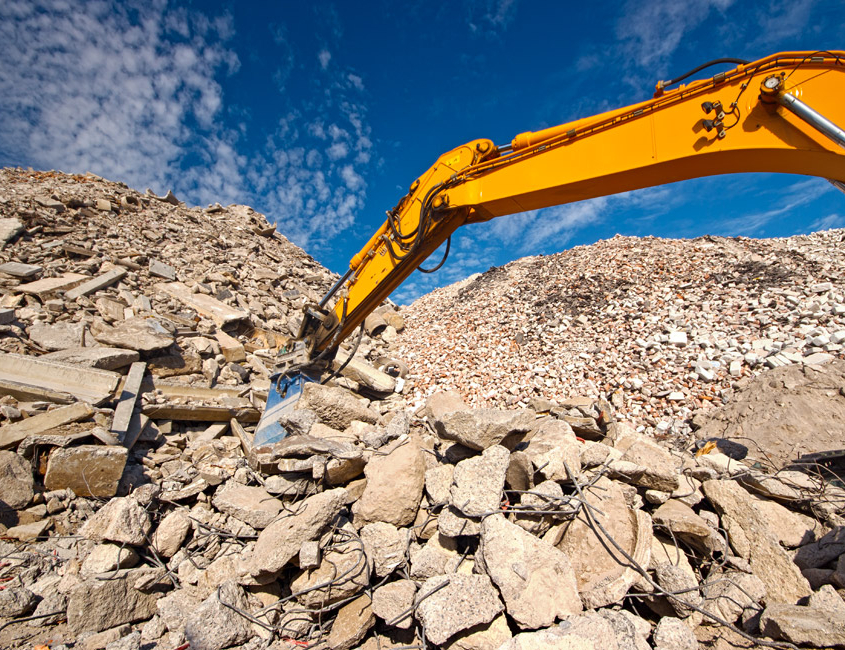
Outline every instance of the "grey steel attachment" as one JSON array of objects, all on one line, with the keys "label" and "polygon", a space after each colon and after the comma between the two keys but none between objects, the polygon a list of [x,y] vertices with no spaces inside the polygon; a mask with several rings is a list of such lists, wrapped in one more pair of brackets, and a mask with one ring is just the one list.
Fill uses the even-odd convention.
[{"label": "grey steel attachment", "polygon": [[789,93],[782,92],[777,95],[777,102],[845,149],[845,131],[809,106]]}]

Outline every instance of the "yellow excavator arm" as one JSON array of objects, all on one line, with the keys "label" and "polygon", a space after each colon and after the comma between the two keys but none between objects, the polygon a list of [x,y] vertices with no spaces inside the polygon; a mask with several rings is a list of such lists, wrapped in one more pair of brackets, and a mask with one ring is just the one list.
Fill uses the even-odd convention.
[{"label": "yellow excavator arm", "polygon": [[[300,335],[311,355],[331,349],[356,329],[373,310],[463,224],[703,176],[742,172],[778,172],[819,176],[845,184],[845,133],[836,124],[845,124],[845,51],[780,53],[671,90],[660,83],[652,100],[540,131],[518,134],[509,146],[497,147],[491,140],[475,140],[444,154],[414,183],[383,224],[351,262],[349,270],[316,308],[306,314]],[[326,307],[334,295],[340,295],[331,311]]]}]

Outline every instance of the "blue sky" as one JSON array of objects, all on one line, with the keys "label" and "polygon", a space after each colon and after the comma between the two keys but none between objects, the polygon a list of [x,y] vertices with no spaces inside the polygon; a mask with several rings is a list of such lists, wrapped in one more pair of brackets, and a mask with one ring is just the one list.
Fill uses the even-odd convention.
[{"label": "blue sky", "polygon": [[[443,152],[479,136],[504,144],[520,131],[535,130],[649,98],[657,80],[675,76],[709,59],[726,56],[754,59],[785,49],[841,49],[845,44],[845,5],[839,0],[661,0],[570,2],[510,0],[326,2],[221,2],[2,0],[0,10],[0,164],[78,172],[91,171],[139,189],[174,192],[190,204],[245,203],[266,214],[281,231],[334,271],[341,272],[412,182]],[[690,237],[704,235],[782,236],[845,225],[845,197],[820,178],[745,174],[702,179],[513,216],[461,229],[454,239],[449,261],[437,275],[414,274],[392,297],[402,304],[434,288],[526,255],[547,254],[615,235]]]}]

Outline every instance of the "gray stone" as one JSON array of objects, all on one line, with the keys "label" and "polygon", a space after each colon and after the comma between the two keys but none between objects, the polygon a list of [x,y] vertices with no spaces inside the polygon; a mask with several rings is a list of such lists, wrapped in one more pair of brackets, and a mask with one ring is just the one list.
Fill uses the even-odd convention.
[{"label": "gray stone", "polygon": [[472,409],[464,402],[460,394],[455,391],[440,391],[432,394],[427,400],[425,407],[425,415],[434,420],[438,420],[446,414],[457,411],[468,411]]},{"label": "gray stone", "polygon": [[507,449],[499,445],[493,445],[485,449],[481,456],[467,459],[460,462],[455,466],[453,482],[450,492],[451,504],[466,516],[480,516],[486,513],[498,511],[501,501],[510,454]]},{"label": "gray stone", "polygon": [[347,491],[342,488],[335,488],[308,498],[301,502],[296,511],[286,514],[274,522],[260,533],[255,545],[249,567],[251,574],[256,577],[273,575],[282,570],[289,561],[298,555],[301,546],[304,542],[316,539],[337,515],[339,510],[347,502]]},{"label": "gray stone", "polygon": [[32,277],[40,273],[44,269],[40,266],[15,262],[8,262],[0,265],[0,273],[23,279]]},{"label": "gray stone", "polygon": [[699,646],[698,642],[691,628],[680,619],[669,617],[662,617],[654,631],[653,636],[654,646],[655,650],[698,650]]},{"label": "gray stone", "polygon": [[[181,632],[184,628],[187,617],[190,613],[196,611],[203,599],[199,595],[195,587],[187,586],[168,593],[156,602],[157,613],[163,623],[170,632]],[[191,563],[187,559],[185,562]]]},{"label": "gray stone", "polygon": [[301,398],[296,407],[298,409],[309,409],[315,412],[322,423],[336,430],[343,431],[355,420],[375,424],[380,415],[351,393],[343,388],[326,386],[309,382],[304,385]]},{"label": "gray stone", "polygon": [[764,517],[755,507],[752,498],[744,488],[735,482],[711,480],[703,483],[704,493],[720,515],[721,522],[728,534],[730,544],[739,555],[749,561],[752,571],[765,585],[767,593],[767,604],[780,603],[793,604],[802,598],[810,595],[811,591],[809,584],[796,565],[780,545]]},{"label": "gray stone", "polygon": [[0,249],[4,248],[4,245],[13,239],[25,229],[23,225],[17,218],[0,218]]},{"label": "gray stone", "polygon": [[141,352],[151,352],[170,347],[175,341],[175,336],[173,330],[165,326],[161,320],[150,318],[134,317],[118,323],[112,327],[96,320],[91,326],[91,333],[98,342],[106,345],[134,350]]},{"label": "gray stone", "polygon": [[270,525],[279,514],[282,508],[282,502],[270,495],[266,490],[259,486],[246,486],[231,480],[219,487],[212,498],[212,504],[219,510],[257,529],[263,529]]},{"label": "gray stone", "polygon": [[373,593],[372,608],[374,613],[387,624],[402,629],[409,629],[413,623],[413,608],[414,598],[417,589],[416,584],[413,580],[400,579],[388,583],[376,589]]},{"label": "gray stone", "polygon": [[142,569],[134,569],[120,572],[115,576],[109,576],[109,580],[90,579],[80,583],[69,593],[67,612],[68,626],[73,633],[77,635],[83,632],[97,632],[118,625],[148,619],[156,612],[156,601],[159,595],[154,593],[145,593],[135,588],[135,583],[140,577],[156,575],[153,571]]},{"label": "gray stone", "polygon": [[138,546],[146,544],[152,524],[149,514],[133,497],[117,497],[112,499],[89,518],[79,531],[82,536],[97,541],[110,541]]},{"label": "gray stone", "polygon": [[678,598],[672,598],[668,599],[669,604],[679,617],[686,617],[696,611],[686,603],[697,607],[701,605],[701,597],[697,580],[682,568],[669,562],[658,563],[654,570],[656,581],[665,592],[677,594]]},{"label": "gray stone", "polygon": [[428,470],[425,474],[425,488],[431,505],[436,506],[448,503],[450,499],[450,490],[454,474],[454,466],[449,464],[442,464]]},{"label": "gray stone", "polygon": [[320,607],[340,601],[361,592],[369,585],[370,569],[366,556],[360,552],[360,548],[357,543],[345,542],[326,549],[319,567],[315,569],[302,571],[291,582],[291,592],[305,592],[296,599],[305,607]]},{"label": "gray stone", "polygon": [[24,508],[29,505],[34,495],[34,484],[32,468],[29,462],[16,453],[8,451],[0,451],[0,509],[12,508],[16,510]]},{"label": "gray stone", "polygon": [[0,591],[0,616],[10,618],[21,616],[30,612],[35,608],[37,600],[36,596],[28,589],[22,586],[10,586]]},{"label": "gray stone", "polygon": [[803,546],[799,548],[794,558],[795,564],[804,569],[822,567],[845,553],[845,526],[838,526],[829,532],[817,541]]},{"label": "gray stone", "polygon": [[652,515],[654,525],[663,528],[703,553],[710,555],[714,552],[725,552],[725,543],[721,536],[687,505],[677,500],[672,499],[660,506]]},{"label": "gray stone", "polygon": [[361,498],[354,504],[352,510],[355,516],[356,525],[380,521],[399,526],[406,526],[414,522],[423,491],[426,467],[422,452],[415,441],[408,439],[404,441],[398,441],[383,449],[384,455],[374,456],[365,468],[367,483]]},{"label": "gray stone", "polygon": [[643,487],[668,492],[672,492],[679,488],[679,472],[676,466],[676,461],[669,452],[644,436],[636,435],[630,435],[617,442],[616,448],[627,448],[620,459],[621,463],[630,463],[642,469],[633,473],[621,474],[618,479]]},{"label": "gray stone", "polygon": [[104,347],[73,347],[44,355],[42,358],[75,365],[106,370],[117,370],[138,361],[139,355],[138,351],[118,348]]},{"label": "gray stone", "polygon": [[79,348],[83,342],[83,324],[66,321],[61,321],[52,324],[36,323],[29,327],[28,332],[30,340],[40,347],[50,351],[64,350],[70,348]]},{"label": "gray stone", "polygon": [[426,637],[432,644],[441,645],[454,635],[477,625],[490,623],[504,608],[495,588],[487,576],[475,574],[471,575],[452,574],[448,576],[439,576],[431,578],[422,584],[416,598],[416,617],[425,628]]},{"label": "gray stone", "polygon": [[511,453],[508,469],[506,475],[506,485],[513,490],[527,490],[533,486],[534,482],[534,467],[529,457],[525,452],[520,450]]},{"label": "gray stone", "polygon": [[457,543],[449,537],[437,533],[429,539],[424,546],[414,543],[410,544],[410,577],[419,580],[425,580],[435,576],[457,572],[461,559],[457,551]]},{"label": "gray stone", "polygon": [[232,580],[223,584],[196,609],[189,613],[185,625],[184,634],[192,650],[219,650],[245,642],[254,634],[250,622],[226,604],[248,611],[249,606],[242,588]]},{"label": "gray stone", "polygon": [[170,265],[155,259],[149,259],[149,271],[150,275],[166,279],[172,281],[176,280],[176,269]]},{"label": "gray stone", "polygon": [[438,533],[448,537],[473,536],[480,534],[480,520],[476,518],[466,517],[461,511],[454,507],[449,506],[443,509],[436,520]]},{"label": "gray stone", "polygon": [[121,638],[110,643],[106,646],[105,650],[140,650],[141,644],[141,632],[135,631],[126,635]]},{"label": "gray stone", "polygon": [[797,644],[805,644],[821,648],[828,648],[845,644],[845,618],[840,611],[830,611],[812,607],[784,604],[769,604],[761,614],[760,627],[764,635],[777,639],[781,639]]},{"label": "gray stone", "polygon": [[595,612],[589,612],[584,614],[568,616],[556,626],[538,631],[519,633],[498,650],[639,650],[640,646],[633,644],[621,644],[612,621]]},{"label": "gray stone", "polygon": [[570,481],[566,468],[576,477],[580,472],[580,460],[581,444],[577,440],[569,424],[561,420],[547,419],[540,424],[525,448],[524,452],[542,477],[547,480],[562,481]]},{"label": "gray stone", "polygon": [[152,546],[161,557],[168,558],[172,557],[177,553],[191,528],[191,522],[187,514],[182,510],[174,510],[166,515],[161,521],[151,539]]},{"label": "gray stone", "polygon": [[551,625],[556,618],[579,612],[582,608],[574,573],[567,554],[497,515],[484,518],[481,527],[480,551],[487,573],[498,587],[505,602],[508,614],[523,629],[535,629]]},{"label": "gray stone", "polygon": [[475,409],[469,410],[447,412],[435,421],[435,428],[441,438],[456,441],[470,449],[483,450],[495,445],[503,444],[511,448],[521,440],[534,425],[535,413],[530,410],[506,411],[495,409]]},{"label": "gray stone", "polygon": [[82,445],[74,447],[53,449],[48,462],[44,482],[47,490],[72,489],[76,495],[87,497],[110,497],[115,495],[125,468],[128,456],[128,450],[120,446]]},{"label": "gray stone", "polygon": [[365,552],[372,565],[374,574],[380,578],[387,576],[398,566],[402,565],[405,561],[405,556],[409,541],[407,529],[400,529],[390,524],[383,522],[374,522],[364,526],[359,533],[364,546]]}]

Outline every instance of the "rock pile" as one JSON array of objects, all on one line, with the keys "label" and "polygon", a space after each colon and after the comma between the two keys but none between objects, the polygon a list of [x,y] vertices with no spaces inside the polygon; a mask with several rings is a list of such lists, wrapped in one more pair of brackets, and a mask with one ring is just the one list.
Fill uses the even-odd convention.
[{"label": "rock pile", "polygon": [[692,241],[619,237],[548,256],[524,258],[419,298],[407,312],[405,331],[396,344],[396,354],[410,366],[414,397],[418,403],[437,390],[459,390],[472,406],[526,406],[532,397],[609,396],[619,416],[628,418],[649,433],[680,435],[690,432],[687,421],[695,410],[717,407],[728,400],[735,381],[771,368],[842,358],[845,341],[845,255],[842,244],[845,231],[834,230],[805,236],[763,240],[704,237]]},{"label": "rock pile", "polygon": [[[451,650],[686,648],[723,641],[845,645],[840,589],[845,588],[845,492],[827,475],[804,471],[767,471],[724,440],[709,440],[693,455],[638,432],[626,410],[598,396],[518,400],[510,410],[469,405],[455,392],[435,392],[410,407],[403,393],[410,385],[373,368],[364,359],[405,370],[385,352],[412,314],[385,309],[342,377],[325,384],[307,383],[295,411],[283,420],[291,435],[273,445],[254,446],[251,432],[267,393],[272,360],[297,326],[298,309],[332,284],[332,275],[272,230],[263,217],[242,206],[186,208],[174,197],[142,194],[95,177],[3,170],[0,179],[0,496],[0,618],[0,646],[148,650],[447,648]],[[833,361],[819,387],[845,374],[845,362]]]}]

